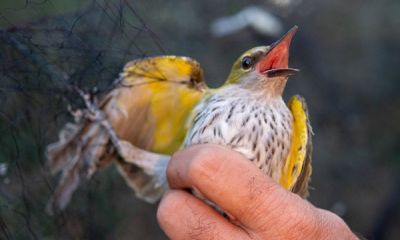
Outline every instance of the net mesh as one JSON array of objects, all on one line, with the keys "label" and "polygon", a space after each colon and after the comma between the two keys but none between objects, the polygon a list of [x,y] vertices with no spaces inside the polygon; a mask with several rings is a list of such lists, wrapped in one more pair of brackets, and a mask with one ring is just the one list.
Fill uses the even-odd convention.
[{"label": "net mesh", "polygon": [[[19,8],[2,8],[2,24],[6,26],[0,32],[0,58],[1,62],[0,79],[0,169],[0,206],[0,239],[42,239],[46,237],[61,239],[104,238],[113,229],[130,224],[135,236],[154,239],[162,235],[156,226],[154,206],[135,202],[133,195],[113,169],[108,170],[85,183],[75,195],[70,207],[58,216],[50,217],[44,211],[46,203],[53,191],[57,182],[48,172],[44,155],[46,143],[56,139],[58,131],[65,122],[73,120],[68,111],[68,107],[74,109],[84,107],[82,102],[74,89],[76,87],[97,96],[107,92],[125,63],[133,59],[145,57],[149,54],[156,55],[165,53],[157,36],[128,1],[95,1],[86,2],[73,11],[64,11],[52,1],[33,2],[28,0]],[[28,22],[17,22],[25,13],[42,16],[39,20]],[[133,217],[126,221],[122,212],[131,213]],[[53,15],[42,17],[47,9],[52,9]],[[117,207],[108,210],[113,205]]]}]

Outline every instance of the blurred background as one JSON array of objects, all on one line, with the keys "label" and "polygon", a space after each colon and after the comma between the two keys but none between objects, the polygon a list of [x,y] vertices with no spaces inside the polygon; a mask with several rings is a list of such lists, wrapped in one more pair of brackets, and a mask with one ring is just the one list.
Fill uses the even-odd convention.
[{"label": "blurred background", "polygon": [[144,1],[104,0],[1,0],[0,6],[0,239],[166,239],[156,222],[156,206],[138,201],[113,166],[104,170],[80,186],[67,209],[61,215],[49,216],[43,211],[57,181],[46,170],[44,150],[47,144],[56,140],[58,131],[66,122],[74,120],[67,111],[67,105],[82,107],[79,97],[67,87],[73,84],[100,96],[106,92],[126,62],[137,58],[165,54],[184,55],[197,59],[204,67],[207,84],[218,87],[224,80],[234,60],[245,50],[258,45],[270,44],[295,24],[300,27],[291,48],[291,66],[302,70],[288,81],[285,99],[298,92],[307,99],[314,132],[314,151],[311,202],[319,207],[333,211],[345,219],[352,229],[371,239],[400,239],[400,37],[400,2],[396,0],[369,1],[361,0],[348,1],[272,0],[259,1],[229,0],[216,1],[210,0],[197,1],[153,0]]}]

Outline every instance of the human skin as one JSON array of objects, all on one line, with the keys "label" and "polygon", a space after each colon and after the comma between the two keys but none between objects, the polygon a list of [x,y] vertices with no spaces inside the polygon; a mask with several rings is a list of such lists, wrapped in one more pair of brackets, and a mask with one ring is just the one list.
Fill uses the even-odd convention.
[{"label": "human skin", "polygon": [[[157,217],[161,227],[169,238],[174,240],[185,239],[269,239],[358,239],[340,217],[330,212],[316,207],[307,201],[281,187],[257,168],[241,154],[220,146],[212,145],[197,145],[178,152],[172,158],[168,166],[167,175],[171,190],[163,198],[158,208]],[[230,219],[224,217],[203,201],[189,193],[186,189],[195,189],[209,200],[217,204],[228,215]]]}]

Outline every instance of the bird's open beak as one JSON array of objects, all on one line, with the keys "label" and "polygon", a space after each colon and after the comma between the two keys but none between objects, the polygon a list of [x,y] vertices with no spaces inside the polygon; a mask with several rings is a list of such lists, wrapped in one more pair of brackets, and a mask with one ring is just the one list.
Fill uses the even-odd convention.
[{"label": "bird's open beak", "polygon": [[271,45],[271,49],[266,53],[266,55],[261,58],[257,64],[256,67],[260,73],[264,74],[269,77],[286,76],[292,75],[298,72],[298,69],[289,68],[288,66],[289,52],[289,48],[293,37],[296,33],[298,28],[299,27],[295,26],[289,30],[280,40]]}]

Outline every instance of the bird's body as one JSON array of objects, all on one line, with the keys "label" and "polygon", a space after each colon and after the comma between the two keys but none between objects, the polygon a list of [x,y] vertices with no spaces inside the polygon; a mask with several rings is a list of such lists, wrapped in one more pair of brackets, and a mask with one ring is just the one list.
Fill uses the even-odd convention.
[{"label": "bird's body", "polygon": [[133,61],[126,65],[118,80],[115,88],[101,99],[98,106],[91,114],[102,117],[95,119],[82,119],[74,124],[67,124],[60,133],[59,141],[48,146],[47,153],[50,168],[53,173],[62,172],[61,180],[48,206],[50,211],[62,209],[66,206],[78,184],[82,175],[89,177],[99,169],[112,163],[116,164],[120,172],[138,197],[150,202],[157,201],[168,188],[165,175],[170,155],[182,147],[206,143],[223,145],[243,154],[266,174],[287,189],[305,197],[308,193],[308,184],[311,172],[311,131],[306,104],[303,98],[299,96],[292,97],[287,106],[281,97],[289,76],[298,71],[288,67],[288,54],[290,42],[297,28],[293,28],[282,39],[270,46],[261,46],[248,50],[236,60],[224,85],[216,89],[211,89],[206,86],[200,66],[196,61],[186,57],[162,56]]},{"label": "bird's body", "polygon": [[288,156],[291,144],[292,132],[292,115],[281,97],[276,98],[270,97],[263,91],[256,92],[236,85],[228,85],[210,96],[196,106],[194,118],[190,120],[191,126],[184,143],[186,147],[192,145],[210,143],[226,146],[236,151],[241,153],[248,159],[258,166],[263,172],[272,177],[275,181],[279,182],[283,167],[284,161]]}]

